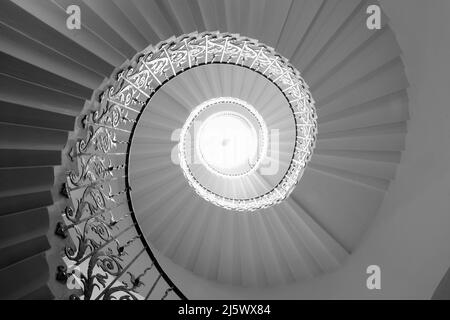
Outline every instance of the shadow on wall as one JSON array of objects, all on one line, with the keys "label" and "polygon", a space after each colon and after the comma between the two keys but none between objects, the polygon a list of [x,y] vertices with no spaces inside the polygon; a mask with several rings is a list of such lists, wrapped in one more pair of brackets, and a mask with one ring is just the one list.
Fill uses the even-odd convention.
[{"label": "shadow on wall", "polygon": [[433,300],[450,300],[450,267],[449,269],[439,284],[432,297]]}]

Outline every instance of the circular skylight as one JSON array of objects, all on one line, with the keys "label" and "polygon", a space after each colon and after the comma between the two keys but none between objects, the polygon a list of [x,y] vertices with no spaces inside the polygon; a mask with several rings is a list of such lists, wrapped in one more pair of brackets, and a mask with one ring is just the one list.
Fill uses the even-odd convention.
[{"label": "circular skylight", "polygon": [[229,111],[224,111],[212,115],[203,123],[197,138],[199,155],[204,164],[214,172],[214,173],[232,177],[238,177],[247,173],[253,168],[257,158],[258,148],[258,137],[255,129],[247,119],[238,113]]},{"label": "circular skylight", "polygon": [[[179,163],[184,175],[197,194],[206,200],[226,209],[241,211],[254,211],[275,205],[288,197],[300,179],[314,147],[317,124],[314,102],[305,82],[298,71],[284,58],[277,54],[273,50],[251,39],[231,37],[227,35],[206,33],[197,40],[197,47],[184,54],[184,46],[169,52],[171,56],[178,57],[184,56],[186,60],[170,65],[175,72],[179,68],[185,73],[200,66],[214,70],[216,65],[224,65],[223,75],[233,77],[239,75],[247,79],[249,87],[258,82],[257,88],[263,88],[254,96],[242,96],[243,89],[230,91],[223,87],[228,94],[207,99],[198,105],[189,106],[191,111],[182,128],[178,148]],[[206,97],[212,92],[202,92]]]},{"label": "circular skylight", "polygon": [[[179,157],[183,163],[183,167],[188,168],[190,164],[201,164],[214,175],[226,178],[238,178],[250,174],[258,168],[267,151],[268,131],[264,121],[255,108],[241,99],[228,97],[221,97],[208,100],[198,106],[192,111],[183,128],[180,137],[180,150]],[[184,171],[187,176],[192,176],[191,171]]]}]

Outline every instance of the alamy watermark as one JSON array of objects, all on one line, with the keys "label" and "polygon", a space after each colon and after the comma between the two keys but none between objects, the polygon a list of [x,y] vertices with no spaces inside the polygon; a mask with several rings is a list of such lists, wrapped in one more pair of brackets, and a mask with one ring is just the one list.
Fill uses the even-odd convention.
[{"label": "alamy watermark", "polygon": [[69,15],[66,21],[66,25],[69,30],[74,30],[74,29],[78,30],[81,29],[81,10],[79,6],[75,5],[71,5],[67,7],[66,12]]},{"label": "alamy watermark", "polygon": [[[267,140],[267,149],[262,151],[259,146],[255,154],[255,159],[248,159],[248,164],[251,168],[258,162],[258,167],[256,170],[262,175],[268,176],[277,174],[279,170],[280,146],[280,133],[278,129],[271,129],[268,133],[268,137],[261,137]],[[198,151],[198,134],[202,125],[202,121],[195,121],[192,126],[193,129],[183,133],[181,128],[174,130],[171,135],[171,141],[179,142],[171,149],[171,158],[172,164],[180,165],[179,146],[181,135],[184,134],[185,152],[184,157],[187,165],[196,164],[204,164]],[[215,157],[223,162],[235,163],[236,158],[241,158],[242,152],[254,148],[254,142],[242,140],[238,135],[232,135],[231,141],[225,141],[234,149],[225,148],[221,149],[220,147],[214,148]],[[218,141],[217,137],[213,135],[205,138],[210,139],[212,145]],[[260,139],[257,139],[257,145]],[[256,159],[261,159],[260,161],[256,161]],[[215,132],[220,135],[220,132]]]},{"label": "alamy watermark", "polygon": [[[66,25],[69,30],[77,30],[81,29],[81,8],[77,5],[69,5],[66,9],[66,13],[69,15],[66,20]],[[366,25],[369,30],[377,30],[381,29],[381,8],[377,5],[369,5],[366,10],[366,12],[369,16],[366,21]]]},{"label": "alamy watermark", "polygon": [[366,25],[369,30],[377,30],[381,29],[381,8],[377,5],[371,5],[367,7],[366,12],[369,16],[366,21]]},{"label": "alamy watermark", "polygon": [[366,270],[366,273],[370,275],[369,276],[366,281],[366,287],[370,290],[381,290],[381,268],[377,265],[369,265]]}]

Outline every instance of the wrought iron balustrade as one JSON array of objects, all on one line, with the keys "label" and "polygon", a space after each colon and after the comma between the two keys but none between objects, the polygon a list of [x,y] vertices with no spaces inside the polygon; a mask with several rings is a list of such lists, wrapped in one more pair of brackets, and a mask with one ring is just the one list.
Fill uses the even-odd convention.
[{"label": "wrought iron balustrade", "polygon": [[[138,54],[131,62],[124,65],[90,104],[90,110],[79,116],[80,124],[67,159],[67,178],[62,190],[67,197],[66,206],[56,232],[68,242],[63,255],[66,266],[59,267],[57,278],[73,290],[72,299],[185,299],[183,295],[160,266],[142,233],[136,220],[130,195],[130,185],[128,179],[128,159],[134,131],[141,114],[155,92],[170,79],[187,70],[200,65],[216,63],[233,64],[251,69],[263,75],[276,84],[288,99],[297,124],[297,135],[293,166],[290,171],[304,166],[310,156],[314,142],[311,138],[316,128],[316,121],[312,98],[296,70],[282,57],[274,53],[272,49],[254,40],[230,34],[215,33],[192,34],[167,40]],[[277,187],[290,189],[295,181],[285,180]]]}]

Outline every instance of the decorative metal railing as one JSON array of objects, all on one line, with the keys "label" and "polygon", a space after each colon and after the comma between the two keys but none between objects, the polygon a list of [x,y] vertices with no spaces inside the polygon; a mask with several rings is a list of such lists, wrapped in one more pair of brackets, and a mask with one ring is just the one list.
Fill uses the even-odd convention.
[{"label": "decorative metal railing", "polygon": [[57,278],[75,292],[70,297],[74,299],[179,299],[184,297],[159,266],[141,233],[135,219],[130,201],[127,173],[127,159],[134,126],[144,104],[138,103],[139,95],[134,95],[135,103],[121,104],[113,90],[109,89],[100,94],[98,100],[92,103],[93,109],[80,117],[81,123],[80,129],[69,154],[69,162],[67,176],[62,192],[68,199],[63,215],[63,221],[58,224],[57,234],[68,239],[63,258],[67,265],[59,268]]},{"label": "decorative metal railing", "polygon": [[[62,257],[66,265],[58,266],[57,280],[67,285],[68,289],[72,290],[71,299],[184,299],[185,297],[164,272],[152,252],[137,223],[130,196],[130,184],[128,180],[128,168],[129,152],[135,128],[141,114],[153,95],[161,86],[179,73],[200,65],[215,63],[233,64],[253,69],[275,82],[288,99],[296,120],[298,132],[292,170],[305,165],[311,155],[315,135],[316,121],[312,98],[296,70],[283,58],[275,54],[272,49],[253,40],[236,35],[216,33],[191,34],[167,40],[136,55],[131,61],[124,64],[90,104],[88,110],[78,117],[79,125],[75,133],[76,137],[71,143],[66,165],[68,175],[61,191],[67,198],[61,222],[57,226],[56,234],[68,241]],[[278,187],[290,189],[297,181],[285,181]]]}]

